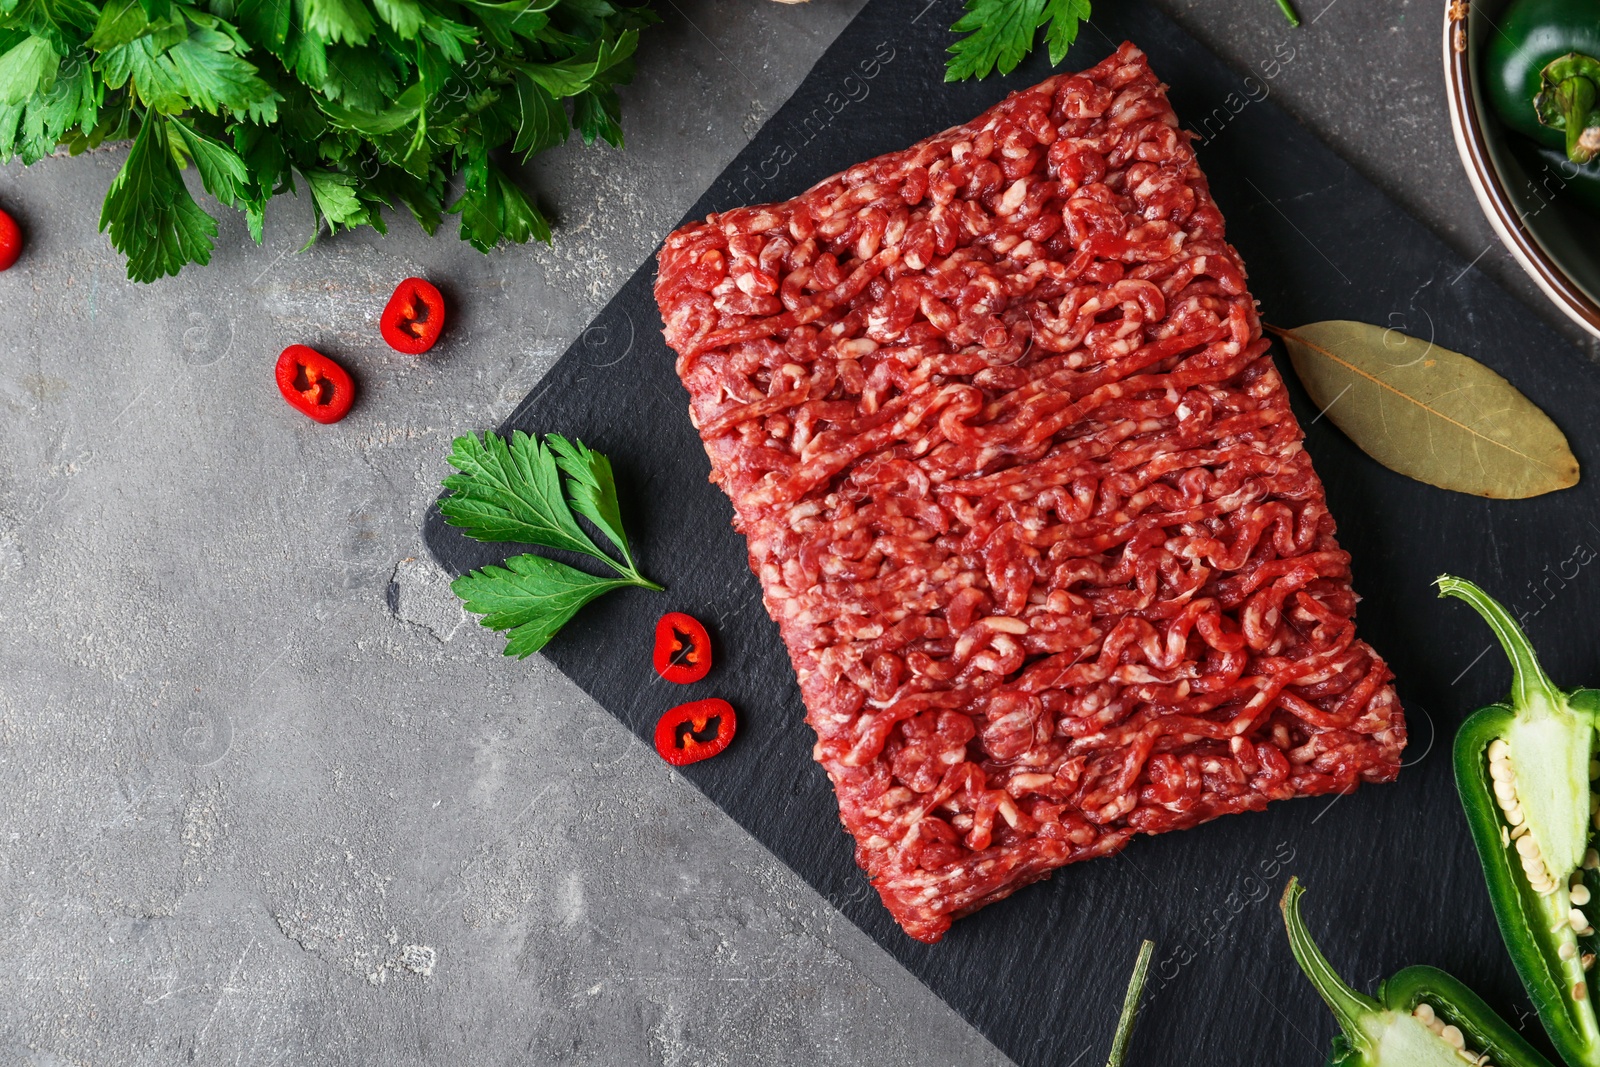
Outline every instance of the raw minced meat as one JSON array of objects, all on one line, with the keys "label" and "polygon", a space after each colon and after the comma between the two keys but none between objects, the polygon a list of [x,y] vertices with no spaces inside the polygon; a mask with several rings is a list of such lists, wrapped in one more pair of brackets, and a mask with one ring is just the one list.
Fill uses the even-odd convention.
[{"label": "raw minced meat", "polygon": [[661,250],[656,293],[692,413],[785,643],[859,863],[910,936],[937,942],[953,921],[1072,861],[1114,853],[1135,833],[1160,833],[1283,798],[1343,791],[1396,776],[1406,731],[1387,666],[1355,633],[1349,569],[1234,252],[1189,142],[1141,51],[1127,43],[1098,66],[1016,93],[974,121],[831,177],[790,202],[731,210],[676,231]]}]

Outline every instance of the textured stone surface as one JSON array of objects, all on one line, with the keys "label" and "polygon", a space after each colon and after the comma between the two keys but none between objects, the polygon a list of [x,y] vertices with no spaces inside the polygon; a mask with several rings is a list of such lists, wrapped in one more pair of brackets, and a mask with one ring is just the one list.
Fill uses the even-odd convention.
[{"label": "textured stone surface", "polygon": [[[638,81],[626,94],[627,152],[569,146],[534,165],[531,176],[559,223],[555,245],[482,256],[449,236],[428,240],[412,226],[327,240],[302,255],[310,209],[291,200],[270,212],[266,247],[251,246],[240,218],[225,216],[214,263],[146,288],[132,285],[94,224],[119,151],[0,169],[0,200],[28,232],[28,258],[0,279],[9,314],[0,363],[0,851],[0,1064],[340,1063],[997,1064],[1006,1060],[590,701],[540,661],[503,661],[497,639],[462,621],[417,532],[453,433],[499,423],[799,80],[860,1],[674,0],[643,43]],[[1335,0],[1291,32],[1269,0],[1168,0],[1168,10],[1241,69],[1259,69],[1285,41],[1296,55],[1269,84],[1281,102],[1484,268],[1530,293],[1479,215],[1451,145],[1438,60],[1438,3]],[[336,427],[316,427],[281,404],[269,374],[276,352],[298,340],[346,360],[364,387],[357,411]],[[454,317],[443,343],[420,361],[394,355],[377,339],[376,316],[395,279],[414,272],[444,281]]]}]

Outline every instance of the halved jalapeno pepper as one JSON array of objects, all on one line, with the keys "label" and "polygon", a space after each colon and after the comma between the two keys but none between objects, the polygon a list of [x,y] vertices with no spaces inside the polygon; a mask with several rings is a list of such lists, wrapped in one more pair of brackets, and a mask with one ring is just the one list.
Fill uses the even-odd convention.
[{"label": "halved jalapeno pepper", "polygon": [[1464,1064],[1504,1067],[1552,1067],[1548,1062],[1478,996],[1454,977],[1432,966],[1409,966],[1380,984],[1375,999],[1350,988],[1333,969],[1311,937],[1300,913],[1300,898],[1305,890],[1291,877],[1280,904],[1295,960],[1335,1015],[1342,1032],[1333,1041],[1327,1067],[1460,1067]]},{"label": "halved jalapeno pepper", "polygon": [[1490,705],[1469,716],[1456,735],[1453,758],[1457,786],[1486,877],[1491,901],[1506,947],[1554,1046],[1571,1067],[1600,1067],[1600,1027],[1588,980],[1597,948],[1596,933],[1585,909],[1600,884],[1595,877],[1600,857],[1589,845],[1595,807],[1591,792],[1596,713],[1600,711],[1600,691],[1557,689],[1544,673],[1523,631],[1508,611],[1471,582],[1445,575],[1436,581],[1440,594],[1465,600],[1488,622],[1512,663],[1513,679],[1510,703]]}]

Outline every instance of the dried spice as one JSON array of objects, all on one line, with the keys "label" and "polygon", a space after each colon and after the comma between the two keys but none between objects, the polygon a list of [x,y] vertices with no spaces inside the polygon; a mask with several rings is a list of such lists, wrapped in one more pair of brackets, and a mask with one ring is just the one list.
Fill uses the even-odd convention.
[{"label": "dried spice", "polygon": [[1532,497],[1575,485],[1580,469],[1561,430],[1532,402],[1496,372],[1469,357],[1399,331],[1353,321],[1331,320],[1291,329],[1265,328],[1284,341],[1297,374],[1317,408],[1367,454],[1393,471],[1442,488],[1491,498],[1510,499]]}]

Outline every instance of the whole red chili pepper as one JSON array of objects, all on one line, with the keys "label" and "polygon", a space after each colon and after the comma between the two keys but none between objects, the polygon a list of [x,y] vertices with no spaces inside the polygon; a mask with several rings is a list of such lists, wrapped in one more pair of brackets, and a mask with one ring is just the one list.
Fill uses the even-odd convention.
[{"label": "whole red chili pepper", "polygon": [[399,283],[381,315],[380,328],[384,340],[394,349],[406,354],[419,355],[428,351],[437,341],[445,321],[445,306],[443,296],[434,285],[422,278],[408,277]]},{"label": "whole red chili pepper", "polygon": [[693,683],[704,678],[712,667],[712,655],[709,636],[705,627],[693,617],[681,612],[670,612],[663,615],[656,624],[653,657],[654,670],[664,679],[679,684]]},{"label": "whole red chili pepper", "polygon": [[664,760],[675,766],[682,766],[712,757],[722,752],[733,739],[737,726],[734,708],[727,702],[717,697],[680,705],[666,712],[659,720],[654,735],[655,747]]},{"label": "whole red chili pepper", "polygon": [[0,209],[0,272],[13,266],[22,253],[23,243],[21,231],[12,217],[4,211]]},{"label": "whole red chili pepper", "polygon": [[350,375],[336,362],[305,345],[295,344],[286,348],[277,360],[275,376],[280,391],[290,405],[313,420],[325,424],[337,422],[348,413],[354,400],[355,388]]}]

